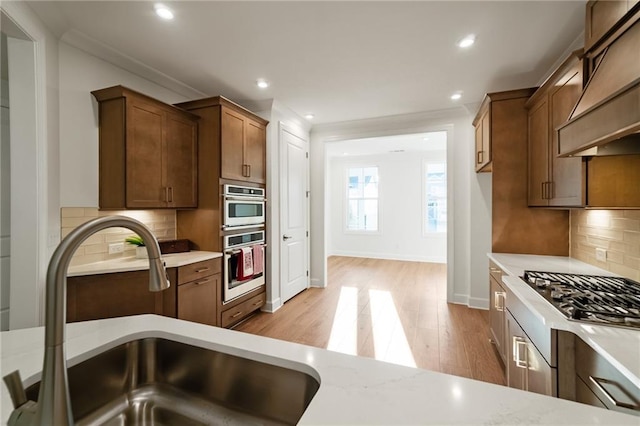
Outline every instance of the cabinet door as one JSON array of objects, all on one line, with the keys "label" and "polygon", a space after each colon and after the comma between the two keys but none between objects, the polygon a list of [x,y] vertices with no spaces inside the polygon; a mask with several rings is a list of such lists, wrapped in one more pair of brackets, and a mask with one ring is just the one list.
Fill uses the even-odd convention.
[{"label": "cabinet door", "polygon": [[527,385],[526,390],[537,393],[550,396],[557,396],[557,390],[555,369],[549,366],[544,358],[530,340],[525,335],[526,345],[527,379],[526,381]]},{"label": "cabinet door", "polygon": [[248,170],[246,170],[247,180],[257,183],[266,183],[266,130],[265,126],[247,119],[246,126],[246,138],[244,163],[248,166]]},{"label": "cabinet door", "polygon": [[490,277],[490,330],[492,339],[500,356],[506,365],[505,340],[505,300],[506,294],[504,290],[496,280],[492,277]]},{"label": "cabinet door", "polygon": [[528,206],[547,206],[549,197],[548,193],[549,183],[549,104],[546,96],[529,110],[528,115],[529,159],[528,164]]},{"label": "cabinet door", "polygon": [[153,208],[166,206],[166,192],[164,187],[162,166],[163,154],[163,110],[153,105],[129,98],[126,110],[126,208]]},{"label": "cabinet door", "polygon": [[507,351],[507,382],[509,387],[523,390],[527,390],[527,362],[526,339],[525,334],[510,313],[507,311],[505,317],[506,321]]},{"label": "cabinet door", "polygon": [[549,100],[551,112],[551,176],[552,184],[550,206],[583,206],[585,189],[583,171],[584,166],[582,157],[564,158],[559,158],[558,133],[555,129],[562,124],[566,122],[579,98],[582,91],[583,80],[582,61],[578,61],[574,67],[565,75],[551,91],[549,95]]},{"label": "cabinet door", "polygon": [[587,3],[586,10],[585,41],[585,51],[587,51],[603,37],[618,21],[627,12],[630,5],[628,0],[593,0]]},{"label": "cabinet door", "polygon": [[189,283],[178,286],[177,318],[209,325],[216,325],[216,311],[217,307],[216,294],[216,289],[220,284],[220,274],[215,274]]},{"label": "cabinet door", "polygon": [[483,171],[490,171],[490,169],[486,167],[491,160],[491,136],[490,113],[490,105],[486,105],[482,114],[476,125],[475,137],[476,155],[475,161],[476,165],[476,172]]},{"label": "cabinet door", "polygon": [[234,180],[246,180],[246,175],[244,157],[244,149],[246,125],[245,124],[246,119],[241,115],[233,111],[223,107],[221,111],[221,177]]},{"label": "cabinet door", "polygon": [[178,114],[167,113],[165,125],[165,151],[166,179],[165,185],[167,194],[168,207],[177,208],[190,208],[197,207],[197,171],[198,167],[197,158],[197,123]]}]

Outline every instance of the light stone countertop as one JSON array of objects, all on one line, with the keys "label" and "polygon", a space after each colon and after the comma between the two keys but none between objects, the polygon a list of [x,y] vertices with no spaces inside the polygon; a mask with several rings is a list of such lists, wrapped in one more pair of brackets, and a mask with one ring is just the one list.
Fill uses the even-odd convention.
[{"label": "light stone countertop", "polygon": [[[295,369],[308,373],[320,380],[320,387],[300,421],[300,425],[360,424],[398,425],[407,424],[488,424],[495,425],[554,424],[597,424],[640,425],[640,418],[582,404],[464,378],[347,355],[316,348],[155,315],[142,315],[68,324],[66,355],[71,366],[107,349],[128,341],[148,337],[164,338]],[[37,381],[42,367],[44,329],[41,327],[0,333],[2,376],[18,368],[28,386]],[[6,422],[11,411],[10,397],[2,385],[1,400],[2,423]]]},{"label": "light stone countertop", "polygon": [[569,320],[546,300],[520,278],[526,270],[597,275],[616,276],[610,272],[569,257],[489,253],[488,257],[509,275],[503,276],[502,281],[547,328],[572,332],[605,358],[630,380],[636,386],[640,387],[640,330],[584,323]]},{"label": "light stone countertop", "polygon": [[[71,266],[68,269],[67,276],[74,276],[93,275],[109,273],[135,271],[149,269],[149,263],[147,259],[140,259],[133,257],[120,258],[120,259],[104,261],[81,265]],[[206,260],[222,257],[224,255],[218,252],[198,251],[192,251],[180,253],[166,254],[162,256],[167,268],[178,267]]]}]

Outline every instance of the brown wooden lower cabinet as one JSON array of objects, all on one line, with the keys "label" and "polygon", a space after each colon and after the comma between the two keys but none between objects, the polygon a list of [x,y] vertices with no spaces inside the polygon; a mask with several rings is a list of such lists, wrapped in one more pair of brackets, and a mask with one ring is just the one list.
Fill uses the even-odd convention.
[{"label": "brown wooden lower cabinet", "polygon": [[176,317],[176,293],[175,289],[176,277],[176,268],[169,268],[167,272],[172,285],[168,290],[157,292],[149,292],[149,270],[70,277],[67,280],[67,322],[91,320],[141,314],[155,314]]},{"label": "brown wooden lower cabinet", "polygon": [[220,320],[218,307],[221,303],[220,293],[221,277],[221,259],[217,258],[173,268],[168,268],[167,273],[172,286],[168,290],[157,292],[149,292],[149,270],[112,273],[71,277],[67,278],[67,322],[71,322],[145,314],[156,314],[211,325],[220,326]]},{"label": "brown wooden lower cabinet", "polygon": [[216,289],[220,284],[220,274],[216,274],[205,278],[184,284],[179,285],[177,291],[177,318],[194,322],[210,325],[217,325],[216,320],[217,316]]},{"label": "brown wooden lower cabinet", "polygon": [[258,309],[265,304],[266,298],[266,294],[263,290],[263,292],[233,307],[229,308],[222,312],[221,319],[221,323],[222,327],[229,327],[239,322]]}]

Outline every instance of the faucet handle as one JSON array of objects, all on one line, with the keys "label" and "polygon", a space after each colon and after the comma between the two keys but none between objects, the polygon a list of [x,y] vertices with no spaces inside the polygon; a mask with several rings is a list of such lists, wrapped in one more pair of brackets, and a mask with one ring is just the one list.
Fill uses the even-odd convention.
[{"label": "faucet handle", "polygon": [[11,373],[3,377],[3,379],[8,389],[14,408],[18,408],[27,402],[26,394],[21,378],[19,370],[16,370]]},{"label": "faucet handle", "polygon": [[25,390],[20,375],[19,370],[16,370],[5,376],[3,379],[7,387],[15,409],[11,414],[8,420],[7,424],[12,426],[31,425],[34,419],[35,419],[37,407],[37,402],[27,400]]}]

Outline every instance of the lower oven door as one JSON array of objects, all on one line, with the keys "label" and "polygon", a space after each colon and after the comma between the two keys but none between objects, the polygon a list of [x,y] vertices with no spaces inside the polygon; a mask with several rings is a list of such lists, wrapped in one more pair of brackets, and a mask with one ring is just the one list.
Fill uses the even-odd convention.
[{"label": "lower oven door", "polygon": [[[255,274],[248,278],[243,280],[238,279],[238,266],[241,254],[238,250],[230,250],[225,252],[224,257],[224,272],[223,295],[223,303],[226,303],[265,284],[264,271],[258,274]],[[264,257],[264,245],[262,248]]]}]

